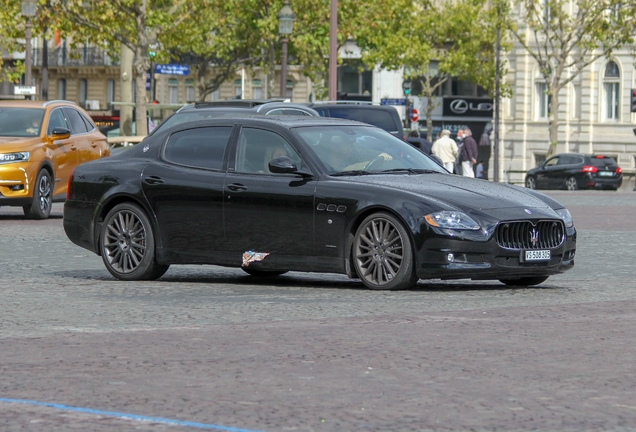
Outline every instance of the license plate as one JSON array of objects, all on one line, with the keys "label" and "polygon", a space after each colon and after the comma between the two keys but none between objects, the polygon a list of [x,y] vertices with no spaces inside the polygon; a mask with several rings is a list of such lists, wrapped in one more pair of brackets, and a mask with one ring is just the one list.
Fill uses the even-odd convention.
[{"label": "license plate", "polygon": [[606,177],[613,176],[614,173],[610,171],[599,171],[598,175]]},{"label": "license plate", "polygon": [[551,259],[551,250],[526,250],[524,253],[525,262],[548,261]]}]

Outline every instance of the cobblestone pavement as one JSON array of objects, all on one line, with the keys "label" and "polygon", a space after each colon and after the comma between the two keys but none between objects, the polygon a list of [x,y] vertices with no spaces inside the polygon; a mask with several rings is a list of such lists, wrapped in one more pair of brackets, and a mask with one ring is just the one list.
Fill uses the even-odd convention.
[{"label": "cobblestone pavement", "polygon": [[[414,290],[376,293],[343,276],[295,273],[260,282],[238,270],[207,266],[173,266],[161,280],[150,282],[121,282],[113,280],[98,257],[68,242],[62,228],[62,206],[56,203],[51,220],[24,221],[20,209],[0,208],[0,398],[20,399],[263,431],[636,431],[636,235],[636,192],[547,192],[570,209],[580,234],[575,269],[530,289],[515,289],[493,282],[421,280]],[[177,426],[0,401],[0,431],[53,431],[188,430]]]}]

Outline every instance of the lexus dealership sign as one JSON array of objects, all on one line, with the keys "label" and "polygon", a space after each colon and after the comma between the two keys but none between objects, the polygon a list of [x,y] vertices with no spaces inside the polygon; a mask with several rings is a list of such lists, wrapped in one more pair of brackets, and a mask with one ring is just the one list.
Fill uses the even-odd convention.
[{"label": "lexus dealership sign", "polygon": [[486,98],[466,98],[456,97],[452,98],[446,97],[443,100],[443,117],[487,117],[491,118],[493,114],[493,100]]}]

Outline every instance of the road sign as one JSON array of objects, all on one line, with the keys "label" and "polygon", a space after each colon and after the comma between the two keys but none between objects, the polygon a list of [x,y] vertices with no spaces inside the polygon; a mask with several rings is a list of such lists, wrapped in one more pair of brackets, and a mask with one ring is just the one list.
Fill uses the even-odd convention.
[{"label": "road sign", "polygon": [[14,94],[17,95],[35,95],[36,93],[36,86],[14,86]]},{"label": "road sign", "polygon": [[402,105],[402,106],[406,105],[406,99],[396,98],[383,98],[385,99],[381,99],[381,105]]},{"label": "road sign", "polygon": [[190,68],[188,65],[172,64],[155,64],[155,73],[160,74],[187,76],[189,75]]},{"label": "road sign", "polygon": [[414,122],[418,121],[419,117],[419,113],[417,109],[416,108],[412,108],[410,111],[410,113],[411,121]]}]

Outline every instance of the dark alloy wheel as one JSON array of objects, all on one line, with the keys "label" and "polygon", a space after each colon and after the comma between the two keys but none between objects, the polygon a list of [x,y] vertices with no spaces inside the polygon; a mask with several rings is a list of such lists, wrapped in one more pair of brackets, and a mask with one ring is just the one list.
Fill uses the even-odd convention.
[{"label": "dark alloy wheel", "polygon": [[156,262],[154,234],[150,221],[143,210],[137,205],[130,203],[123,203],[114,207],[107,215],[102,226],[100,241],[102,259],[107,269],[115,278],[123,280],[152,280],[161,277],[168,269],[169,265],[161,265]]},{"label": "dark alloy wheel", "polygon": [[34,186],[32,203],[27,205],[23,206],[23,212],[27,218],[39,220],[48,218],[50,215],[52,204],[52,186],[51,175],[46,169],[42,169],[38,174]]},{"label": "dark alloy wheel", "polygon": [[414,267],[414,261],[411,243],[409,236],[402,224],[397,218],[388,213],[379,212],[367,217],[361,224],[356,232],[353,244],[353,261],[356,272],[365,286],[372,289],[383,289],[390,290],[410,288],[416,283],[417,277]]},{"label": "dark alloy wheel", "polygon": [[506,285],[513,286],[531,286],[538,285],[542,283],[548,279],[548,276],[539,276],[535,277],[524,277],[516,279],[500,279],[500,281]]},{"label": "dark alloy wheel", "polygon": [[568,179],[566,181],[566,189],[571,191],[578,190],[578,185],[577,181],[575,177],[568,177]]},{"label": "dark alloy wheel", "polygon": [[526,176],[525,184],[526,188],[531,189],[536,189],[536,181],[534,177],[530,176],[528,176],[527,178]]},{"label": "dark alloy wheel", "polygon": [[276,271],[262,270],[245,267],[241,267],[242,270],[246,273],[252,276],[259,277],[273,277],[282,275],[288,272],[286,271]]}]

